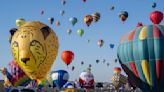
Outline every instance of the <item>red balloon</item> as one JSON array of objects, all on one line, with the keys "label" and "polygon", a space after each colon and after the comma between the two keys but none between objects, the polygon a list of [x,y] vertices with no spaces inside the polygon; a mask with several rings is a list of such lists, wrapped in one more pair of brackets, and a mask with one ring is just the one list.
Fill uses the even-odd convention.
[{"label": "red balloon", "polygon": [[150,19],[153,23],[154,24],[159,24],[163,19],[163,13],[159,11],[155,11],[150,14]]},{"label": "red balloon", "polygon": [[61,57],[61,58],[64,62],[65,64],[69,65],[72,61],[74,58],[74,53],[71,51],[63,51]]},{"label": "red balloon", "polygon": [[143,26],[144,25],[140,22],[138,22],[137,27]]},{"label": "red balloon", "polygon": [[83,0],[83,2],[86,2],[86,0]]}]

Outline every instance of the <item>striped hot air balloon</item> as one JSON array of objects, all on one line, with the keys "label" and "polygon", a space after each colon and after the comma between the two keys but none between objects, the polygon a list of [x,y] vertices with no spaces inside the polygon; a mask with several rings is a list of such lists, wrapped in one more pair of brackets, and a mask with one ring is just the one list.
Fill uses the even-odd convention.
[{"label": "striped hot air balloon", "polygon": [[152,25],[140,26],[136,28],[128,34],[125,35],[121,40],[120,44],[118,48],[118,58],[121,65],[125,72],[128,74],[129,78],[130,78],[136,82],[134,83],[144,91],[142,92],[164,92],[164,48],[164,25],[154,24]]}]

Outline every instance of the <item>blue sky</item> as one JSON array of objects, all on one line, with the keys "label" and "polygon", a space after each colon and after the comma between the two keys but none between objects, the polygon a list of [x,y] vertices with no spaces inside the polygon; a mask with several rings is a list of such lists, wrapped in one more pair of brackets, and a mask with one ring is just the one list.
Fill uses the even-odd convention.
[{"label": "blue sky", "polygon": [[[113,68],[116,66],[121,66],[117,63],[114,63],[114,59],[116,58],[118,45],[121,38],[124,34],[133,30],[138,22],[142,22],[145,25],[151,24],[149,17],[150,12],[157,10],[164,12],[164,0],[89,0],[85,3],[82,2],[82,0],[66,0],[66,4],[64,5],[61,4],[61,0],[2,0],[0,4],[0,26],[1,24],[0,31],[1,29],[0,35],[1,39],[0,40],[1,44],[0,45],[0,67],[6,67],[9,62],[13,59],[10,48],[10,45],[8,41],[9,33],[9,29],[16,27],[15,20],[19,18],[23,18],[27,21],[31,20],[35,20],[40,21],[48,25],[54,29],[59,39],[59,45],[60,43],[58,55],[52,68],[52,70],[64,69],[68,71],[70,75],[70,80],[78,79],[81,72],[88,67],[89,64],[92,64],[92,71],[95,77],[95,81],[110,81],[111,77],[113,73]],[[94,13],[95,12],[100,12],[102,18],[96,23],[92,23],[90,27],[88,27],[84,24],[83,19],[85,15]],[[70,64],[68,69],[61,59],[61,53],[65,50],[72,50],[75,55],[74,61]],[[123,24],[119,19],[118,15],[120,11],[127,11],[129,14],[127,21]],[[55,26],[55,24],[51,25],[49,24],[48,19],[50,17],[54,17],[55,21],[60,21],[61,25],[58,27]],[[78,17],[78,23],[74,26],[70,25],[69,18],[72,17]],[[83,37],[79,37],[76,33],[76,29],[83,28],[85,31]],[[96,59],[98,59],[101,61],[104,59],[111,64],[109,67],[101,62],[98,64],[96,64]],[[97,41],[102,38],[105,42],[102,48],[97,47]],[[154,1],[157,3],[157,7],[154,9],[151,7]],[[114,43],[115,45],[115,49],[110,49],[109,44]],[[70,28],[72,29],[72,34],[68,35],[66,31]],[[65,12],[64,16],[60,16],[60,10],[64,10]],[[116,7],[114,11],[110,11],[110,8],[112,5]],[[45,12],[43,16],[40,15],[41,10],[44,10]],[[71,66],[75,66],[75,70],[71,72]],[[84,61],[84,65],[81,67],[81,61]],[[90,43],[86,43],[88,39],[90,39]],[[3,79],[2,75],[0,73],[0,79]],[[161,24],[164,24],[163,20]]]}]

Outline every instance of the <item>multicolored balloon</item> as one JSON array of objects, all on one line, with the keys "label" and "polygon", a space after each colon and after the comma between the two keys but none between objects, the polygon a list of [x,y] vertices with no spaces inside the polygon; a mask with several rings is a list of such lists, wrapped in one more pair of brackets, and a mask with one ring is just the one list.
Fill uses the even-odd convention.
[{"label": "multicolored balloon", "polygon": [[69,77],[69,75],[67,71],[63,70],[59,70],[55,71],[52,71],[51,73],[51,77],[53,81],[53,82],[58,88],[62,88],[64,84],[68,81]]},{"label": "multicolored balloon", "polygon": [[54,19],[55,18],[51,17],[49,18],[48,19],[49,23],[52,25],[54,21]]},{"label": "multicolored balloon", "polygon": [[99,39],[97,43],[99,47],[102,47],[104,43],[104,42],[101,38],[100,41]]},{"label": "multicolored balloon", "polygon": [[119,18],[122,19],[120,20],[124,22],[124,20],[125,22],[128,17],[128,12],[126,11],[121,11],[119,15]]},{"label": "multicolored balloon", "polygon": [[89,27],[93,20],[93,17],[90,15],[86,15],[84,18],[84,23]]},{"label": "multicolored balloon", "polygon": [[61,10],[60,13],[61,16],[63,16],[65,12],[64,10]]},{"label": "multicolored balloon", "polygon": [[124,83],[125,85],[127,81],[127,77],[119,73],[114,73],[112,77],[112,82],[115,88],[115,89],[119,89]]},{"label": "multicolored balloon", "polygon": [[72,31],[71,29],[68,29],[67,32],[69,35],[73,32]]},{"label": "multicolored balloon", "polygon": [[61,55],[61,58],[63,61],[67,66],[71,63],[74,58],[74,53],[71,51],[66,50],[68,51],[63,51]]},{"label": "multicolored balloon", "polygon": [[16,20],[16,26],[20,27],[21,26],[24,24],[25,24],[25,19],[21,18],[20,18]]},{"label": "multicolored balloon", "polygon": [[101,16],[99,12],[94,12],[96,13],[92,14],[93,20],[96,22],[98,22]]},{"label": "multicolored balloon", "polygon": [[94,89],[94,77],[89,68],[88,70],[81,73],[79,78],[79,82],[82,88],[89,89]]},{"label": "multicolored balloon", "polygon": [[64,5],[66,4],[66,1],[65,0],[61,0],[61,4]]},{"label": "multicolored balloon", "polygon": [[151,19],[153,16],[153,18],[152,22],[154,23],[153,25],[149,25],[141,26],[136,28],[128,34],[127,34],[121,39],[120,44],[118,48],[118,58],[121,65],[124,70],[127,74],[130,79],[135,81],[134,83],[141,89],[145,92],[164,92],[164,86],[163,88],[164,82],[164,61],[163,63],[164,52],[163,54],[164,46],[163,41],[164,25],[157,25],[159,24],[162,18],[161,13],[156,11],[152,13],[151,14]]},{"label": "multicolored balloon", "polygon": [[24,86],[28,84],[31,80],[23,71],[18,65],[16,61],[14,61],[14,60],[9,63],[10,72],[7,72],[9,71],[5,68],[0,70],[2,71],[4,76],[6,76],[6,77],[12,85],[13,86]]}]

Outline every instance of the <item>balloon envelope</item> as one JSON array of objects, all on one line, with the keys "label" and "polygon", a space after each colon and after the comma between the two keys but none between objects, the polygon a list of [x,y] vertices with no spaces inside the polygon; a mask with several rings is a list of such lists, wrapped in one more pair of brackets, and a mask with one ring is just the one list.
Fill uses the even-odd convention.
[{"label": "balloon envelope", "polygon": [[119,15],[119,18],[122,19],[120,20],[124,22],[128,17],[128,12],[126,11],[121,11]]},{"label": "balloon envelope", "polygon": [[38,21],[29,21],[31,22],[27,22],[19,28],[17,30],[12,36],[11,45],[10,44],[11,48],[12,54],[15,60],[23,71],[25,72],[27,76],[31,78],[33,80],[37,80],[38,82],[39,83],[43,78],[44,80],[47,74],[50,70],[54,62],[58,52],[58,39],[55,33],[51,28],[44,24]]},{"label": "balloon envelope", "polygon": [[78,22],[76,21],[78,21],[76,17],[73,17],[69,18],[69,20],[73,26]]},{"label": "balloon envelope", "polygon": [[94,89],[94,78],[93,74],[89,71],[85,71],[81,73],[79,78],[79,82],[82,88],[89,89]]},{"label": "balloon envelope", "polygon": [[127,74],[130,79],[135,81],[134,83],[145,92],[163,92],[164,90],[164,86],[163,88],[164,82],[164,74],[163,76],[164,68],[164,64],[163,59],[164,55],[163,50],[164,49],[163,38],[164,26],[162,25],[150,25],[146,26],[141,26],[136,28],[128,34],[125,35],[121,40],[120,44],[118,48],[118,58],[121,65],[124,70]]},{"label": "balloon envelope", "polygon": [[56,71],[52,71],[51,74],[52,79],[54,83],[58,88],[62,88],[64,84],[68,81],[69,77],[69,75],[67,71],[63,70],[58,70]]},{"label": "balloon envelope", "polygon": [[150,19],[153,23],[154,24],[159,24],[163,19],[163,13],[159,11],[155,11],[151,13],[150,14]]},{"label": "balloon envelope", "polygon": [[92,24],[93,18],[91,15],[86,15],[84,18],[84,23],[88,26],[90,26],[91,22]]},{"label": "balloon envelope", "polygon": [[82,29],[78,29],[77,32],[78,35],[82,37],[84,33],[84,30]]},{"label": "balloon envelope", "polygon": [[7,76],[9,80],[12,84],[14,86],[24,86],[28,84],[31,80],[23,71],[18,65],[16,61],[12,60],[14,61],[12,61],[9,63],[10,73],[11,76],[8,76],[7,74]]},{"label": "balloon envelope", "polygon": [[96,13],[92,14],[92,16],[95,22],[98,22],[100,18],[101,17],[99,12],[94,12]]},{"label": "balloon envelope", "polygon": [[17,19],[16,22],[16,26],[20,27],[21,26],[24,24],[25,24],[25,19],[21,18],[19,19]]},{"label": "balloon envelope", "polygon": [[61,59],[63,60],[66,65],[69,65],[72,61],[74,58],[74,53],[71,51],[63,51],[61,55]]}]

